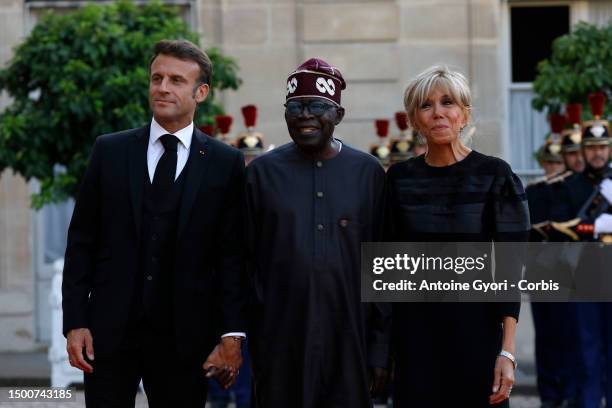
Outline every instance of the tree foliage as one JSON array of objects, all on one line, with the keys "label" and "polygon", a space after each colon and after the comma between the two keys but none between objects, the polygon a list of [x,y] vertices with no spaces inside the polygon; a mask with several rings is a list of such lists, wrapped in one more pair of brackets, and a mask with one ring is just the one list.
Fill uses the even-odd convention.
[{"label": "tree foliage", "polygon": [[608,110],[612,94],[612,25],[601,28],[585,22],[580,22],[571,33],[557,38],[553,44],[552,54],[550,58],[539,63],[537,68],[538,72],[533,84],[536,95],[532,102],[533,107],[539,111],[546,110],[550,113],[558,113],[564,104],[573,103],[580,103],[588,107],[587,96],[590,92],[603,91],[608,95]]},{"label": "tree foliage", "polygon": [[[33,207],[38,208],[47,203],[60,201],[75,196],[95,138],[102,134],[141,126],[151,119],[148,104],[148,67],[154,44],[161,39],[185,38],[197,43],[197,35],[189,30],[176,9],[155,2],[140,7],[126,0],[122,0],[111,5],[89,5],[69,14],[48,13],[42,17],[29,36],[15,49],[14,56],[5,69],[0,70],[0,91],[5,90],[12,98],[12,102],[0,116],[0,171],[9,167],[27,179],[37,178],[42,188],[32,198]],[[237,75],[238,67],[234,60],[221,54],[219,50],[213,48],[206,51],[214,64],[213,88],[206,102],[199,106],[196,123],[210,122],[215,114],[222,113],[221,106],[213,102],[215,90],[239,88],[240,80]]]}]

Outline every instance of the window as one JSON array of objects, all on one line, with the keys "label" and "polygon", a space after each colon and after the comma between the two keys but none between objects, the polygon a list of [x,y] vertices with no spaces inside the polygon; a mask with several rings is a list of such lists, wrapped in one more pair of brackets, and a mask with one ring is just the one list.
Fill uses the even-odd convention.
[{"label": "window", "polygon": [[537,64],[550,56],[554,39],[568,33],[570,29],[570,13],[569,6],[551,6],[547,7],[511,7],[511,14],[512,80],[512,82],[533,82],[535,77]]},{"label": "window", "polygon": [[558,4],[542,5],[542,1],[536,5],[522,4],[510,4],[508,8],[507,21],[508,68],[506,77],[509,85],[508,113],[506,148],[507,156],[516,173],[523,177],[526,181],[542,172],[532,154],[543,144],[546,134],[550,131],[545,112],[537,112],[530,106],[534,95],[532,84],[536,75],[536,69],[539,62],[550,57],[554,40],[570,31],[572,6]]}]

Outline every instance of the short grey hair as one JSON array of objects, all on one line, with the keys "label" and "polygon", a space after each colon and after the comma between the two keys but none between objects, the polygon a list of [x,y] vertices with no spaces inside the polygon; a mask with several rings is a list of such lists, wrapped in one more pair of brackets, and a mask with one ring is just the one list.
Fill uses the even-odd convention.
[{"label": "short grey hair", "polygon": [[416,115],[418,108],[422,105],[432,92],[436,88],[444,89],[455,103],[464,110],[467,120],[469,120],[471,111],[471,92],[466,77],[459,72],[451,70],[445,66],[435,65],[422,72],[414,79],[409,84],[404,94],[404,105],[408,118],[409,125],[414,129],[416,121]]}]

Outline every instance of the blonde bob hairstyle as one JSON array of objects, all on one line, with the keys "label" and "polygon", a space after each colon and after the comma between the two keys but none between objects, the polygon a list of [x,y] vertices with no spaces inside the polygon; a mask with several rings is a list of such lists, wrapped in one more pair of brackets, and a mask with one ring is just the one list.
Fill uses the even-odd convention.
[{"label": "blonde bob hairstyle", "polygon": [[445,66],[432,66],[420,74],[409,83],[404,95],[404,104],[408,119],[409,124],[413,129],[418,130],[418,126],[416,126],[416,115],[419,108],[427,99],[434,89],[440,89],[446,92],[451,99],[463,110],[466,118],[466,126],[469,122],[471,117],[471,92],[469,88],[467,80],[463,74],[451,70]]}]

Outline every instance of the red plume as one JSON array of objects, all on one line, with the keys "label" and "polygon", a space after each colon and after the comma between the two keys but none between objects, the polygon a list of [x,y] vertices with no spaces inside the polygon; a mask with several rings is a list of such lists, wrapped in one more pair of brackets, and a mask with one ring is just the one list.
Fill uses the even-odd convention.
[{"label": "red plume", "polygon": [[604,106],[606,99],[606,95],[602,92],[589,93],[588,98],[589,102],[591,111],[594,117],[598,117],[602,116],[604,112]]},{"label": "red plume", "polygon": [[377,131],[377,135],[382,138],[386,137],[388,135],[389,127],[389,120],[385,119],[379,119],[375,121],[376,131]]},{"label": "red plume", "polygon": [[219,130],[222,134],[228,134],[233,120],[232,116],[226,115],[216,115],[215,118],[216,125]]},{"label": "red plume", "polygon": [[404,111],[399,111],[395,113],[395,119],[397,126],[401,131],[405,131],[408,127],[407,118],[407,113]]},{"label": "red plume", "polygon": [[241,108],[242,113],[244,117],[245,125],[247,128],[251,128],[255,126],[257,117],[257,107],[254,105],[246,105]]},{"label": "red plume", "polygon": [[565,126],[566,122],[566,118],[565,115],[557,114],[551,114],[550,116],[550,120],[551,128],[553,133],[560,134],[563,130]]},{"label": "red plume", "polygon": [[210,136],[214,136],[214,126],[210,124],[206,124],[208,125],[203,125],[198,127],[201,131]]},{"label": "red plume", "polygon": [[568,120],[570,124],[580,124],[581,122],[582,110],[582,105],[580,104],[570,104],[566,105],[566,113]]}]

